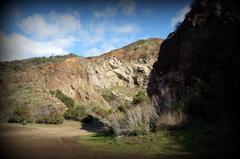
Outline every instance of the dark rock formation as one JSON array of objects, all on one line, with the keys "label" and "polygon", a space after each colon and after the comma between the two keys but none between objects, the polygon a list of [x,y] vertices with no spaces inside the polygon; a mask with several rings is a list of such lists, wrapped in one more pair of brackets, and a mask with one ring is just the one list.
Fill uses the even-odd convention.
[{"label": "dark rock formation", "polygon": [[[182,24],[172,33],[168,37],[162,44],[160,53],[157,61],[154,65],[149,78],[148,93],[151,98],[154,105],[161,110],[167,105],[179,100],[185,95],[187,90],[192,87],[194,79],[199,79],[206,83],[220,83],[223,91],[224,100],[228,102],[228,106],[237,100],[237,93],[239,86],[239,70],[240,66],[239,57],[240,46],[239,48],[240,19],[238,5],[232,1],[210,0],[197,0],[192,5],[192,9],[186,16]],[[235,105],[231,105],[232,109]],[[220,94],[218,97],[221,98]]]}]

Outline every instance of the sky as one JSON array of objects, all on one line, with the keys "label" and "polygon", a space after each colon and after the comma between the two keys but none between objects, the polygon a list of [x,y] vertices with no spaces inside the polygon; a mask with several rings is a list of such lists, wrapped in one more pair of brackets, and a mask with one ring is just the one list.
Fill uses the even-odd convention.
[{"label": "sky", "polygon": [[174,31],[176,24],[183,21],[186,13],[190,10],[191,0],[169,0],[165,1],[161,0],[89,0],[82,1],[62,0],[19,0],[17,1],[7,1],[1,5],[0,12],[0,60],[3,61],[17,60],[35,57],[62,55],[73,53],[77,55],[86,57],[91,56],[96,56],[121,47],[135,41],[152,37],[165,39],[170,32]]}]

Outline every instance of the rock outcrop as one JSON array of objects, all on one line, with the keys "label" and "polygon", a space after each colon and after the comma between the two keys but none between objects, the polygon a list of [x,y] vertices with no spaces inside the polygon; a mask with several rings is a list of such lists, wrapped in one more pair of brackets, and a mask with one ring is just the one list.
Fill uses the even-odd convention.
[{"label": "rock outcrop", "polygon": [[[179,27],[165,39],[161,46],[161,52],[156,63],[154,65],[150,77],[148,87],[148,93],[151,98],[153,103],[158,109],[160,111],[165,108],[166,105],[170,105],[179,100],[185,95],[188,89],[192,87],[194,79],[198,78],[205,83],[221,83],[221,87],[224,93],[222,94],[225,100],[231,102],[236,99],[236,95],[239,87],[239,70],[240,66],[239,59],[239,47],[240,23],[239,8],[237,4],[232,1],[222,0],[197,0],[192,5],[191,11],[186,15],[185,19]],[[232,109],[235,106],[231,105]]]},{"label": "rock outcrop", "polygon": [[111,109],[109,105],[104,99],[98,89],[107,89],[117,85],[126,88],[146,88],[149,74],[153,64],[156,60],[162,40],[156,38],[152,39],[141,40],[124,47],[96,57],[83,58],[72,54],[60,57],[40,58],[36,58],[18,61],[7,62],[1,63],[0,77],[1,97],[1,110],[5,111],[7,108],[9,112],[18,105],[28,105],[32,107],[38,107],[42,105],[52,105],[60,108],[58,110],[63,110],[64,105],[57,99],[52,96],[49,92],[59,90],[64,94],[74,99],[77,104],[88,105],[92,103],[96,103],[103,106],[107,109]]},{"label": "rock outcrop", "polygon": [[94,85],[100,88],[108,88],[112,86],[121,86],[133,88],[136,87],[146,88],[148,80],[148,76],[152,68],[153,63],[156,61],[157,57],[156,51],[159,51],[161,40],[157,39],[150,39],[146,40],[141,40],[117,50],[112,51],[109,53],[102,55],[98,57],[90,57],[86,69],[89,75],[89,81]]}]

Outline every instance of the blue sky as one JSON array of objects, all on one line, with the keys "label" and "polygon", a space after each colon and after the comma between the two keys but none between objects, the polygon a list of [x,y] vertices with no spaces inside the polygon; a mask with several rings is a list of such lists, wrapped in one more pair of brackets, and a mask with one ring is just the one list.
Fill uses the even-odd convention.
[{"label": "blue sky", "polygon": [[100,0],[78,1],[53,1],[55,0],[41,1],[23,1],[13,1],[4,3],[1,8],[0,15],[1,26],[0,27],[0,44],[1,60],[7,60],[22,59],[43,56],[62,55],[72,53],[82,56],[95,56],[123,46],[137,40],[153,37],[166,38],[168,34],[174,30],[176,23],[181,22],[188,11],[191,1],[187,0],[176,1],[172,0],[165,1],[141,0]]}]

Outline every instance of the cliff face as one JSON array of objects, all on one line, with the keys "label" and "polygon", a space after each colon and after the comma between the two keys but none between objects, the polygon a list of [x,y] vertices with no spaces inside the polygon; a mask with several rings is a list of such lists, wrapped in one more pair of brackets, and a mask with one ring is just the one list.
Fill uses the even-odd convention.
[{"label": "cliff face", "polygon": [[[17,106],[25,105],[33,107],[38,107],[42,105],[52,105],[59,108],[60,112],[64,111],[64,105],[50,94],[50,91],[54,91],[59,90],[66,95],[74,99],[79,104],[87,105],[93,103],[97,103],[105,107],[105,109],[111,109],[111,107],[104,99],[98,89],[104,90],[116,86],[122,87],[126,89],[133,88],[133,89],[146,88],[147,82],[147,78],[154,62],[156,61],[160,46],[162,41],[159,39],[148,39],[144,40],[141,40],[124,47],[110,52],[100,56],[87,58],[80,57],[73,55],[69,55],[61,57],[40,58],[36,58],[19,61],[1,63],[0,76],[1,97],[0,99],[1,111],[11,113],[12,109]],[[4,114],[8,115],[8,113],[0,113]]]},{"label": "cliff face", "polygon": [[102,55],[98,57],[89,58],[86,69],[89,75],[89,79],[90,83],[91,83],[97,87],[102,88],[108,88],[112,86],[122,86],[130,88],[138,87],[142,88],[146,88],[148,80],[148,76],[152,68],[153,63],[157,60],[157,52],[159,51],[160,45],[162,41],[158,39],[149,39],[147,40],[141,40],[124,47],[120,49],[115,50],[109,53]]},{"label": "cliff face", "polygon": [[197,0],[192,5],[192,9],[186,16],[182,24],[177,28],[175,32],[171,33],[161,46],[161,52],[156,63],[154,65],[150,75],[148,87],[148,93],[151,98],[154,105],[161,111],[166,105],[170,105],[174,102],[180,100],[186,93],[188,89],[192,87],[195,79],[199,79],[205,83],[221,83],[220,86],[224,92],[221,92],[222,96],[217,96],[221,98],[223,95],[226,101],[232,101],[236,99],[236,94],[239,83],[239,47],[240,19],[238,5],[233,3],[232,1],[204,0]]}]

